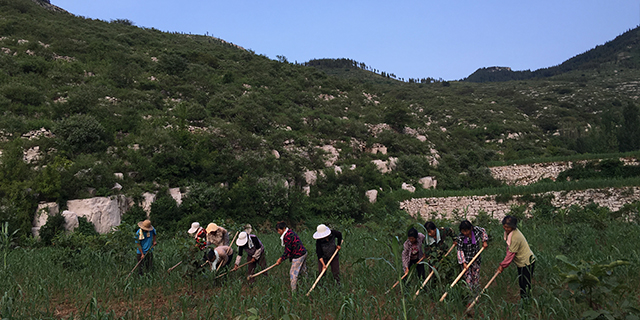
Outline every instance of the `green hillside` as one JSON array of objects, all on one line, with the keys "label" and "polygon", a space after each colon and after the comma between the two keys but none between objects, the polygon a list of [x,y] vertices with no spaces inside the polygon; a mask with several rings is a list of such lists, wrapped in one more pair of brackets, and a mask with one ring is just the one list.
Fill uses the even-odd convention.
[{"label": "green hillside", "polygon": [[[625,64],[636,56],[616,62],[585,53],[579,65],[594,64],[599,67],[562,72],[550,78],[496,83],[425,81],[402,82],[363,67],[331,66],[332,61],[318,60],[301,65],[288,62],[283,56],[277,61],[209,36],[162,32],[134,26],[127,20],[104,22],[46,10],[30,0],[0,0],[0,120],[2,159],[0,166],[0,218],[26,234],[38,201],[57,201],[63,206],[68,199],[124,193],[138,199],[143,191],[161,191],[168,187],[190,188],[189,200],[163,218],[162,227],[172,230],[180,221],[230,219],[241,221],[289,220],[294,221],[324,217],[350,220],[383,219],[398,211],[397,200],[412,196],[399,188],[403,182],[415,184],[423,176],[435,176],[442,190],[465,190],[499,187],[486,168],[489,162],[595,153],[627,152],[640,149],[637,70]],[[397,166],[391,173],[381,174],[371,161],[398,157]],[[324,170],[307,198],[304,192],[306,170]],[[369,188],[381,190],[376,205],[369,204],[364,195]],[[326,164],[328,144],[340,151],[335,163]],[[373,154],[366,151],[378,144],[386,146],[389,154]],[[43,128],[51,135],[25,136]],[[25,163],[25,151],[39,155]],[[124,173],[124,181],[116,180],[114,173]],[[116,181],[123,186],[122,191],[112,189]],[[340,166],[343,173],[336,174],[333,166]]]},{"label": "green hillside", "polygon": [[523,80],[535,78],[546,78],[574,71],[601,71],[605,69],[615,68],[630,69],[636,70],[640,68],[640,48],[638,44],[640,40],[640,28],[637,27],[624,33],[610,41],[586,52],[575,56],[559,65],[540,69],[533,71],[529,70],[523,71],[513,71],[509,68],[492,67],[479,69],[465,79],[465,81],[474,82],[496,82],[516,80]]}]

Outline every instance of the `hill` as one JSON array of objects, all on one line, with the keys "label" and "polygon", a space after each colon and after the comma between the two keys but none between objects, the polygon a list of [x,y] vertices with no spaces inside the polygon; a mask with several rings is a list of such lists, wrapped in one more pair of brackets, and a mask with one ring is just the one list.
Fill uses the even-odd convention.
[{"label": "hill", "polygon": [[[188,188],[190,196],[179,208],[166,197],[152,210],[162,226],[170,230],[195,220],[228,219],[253,222],[281,220],[300,221],[330,217],[335,220],[358,221],[387,218],[400,213],[397,202],[413,195],[402,189],[403,183],[416,185],[422,177],[433,176],[442,190],[466,190],[501,186],[487,170],[487,162],[593,153],[640,150],[637,69],[606,62],[603,68],[568,71],[549,78],[497,83],[397,81],[358,64],[356,69],[352,60],[337,61],[316,60],[302,65],[269,58],[220,39],[199,35],[168,33],[151,28],[138,28],[126,20],[99,21],[46,10],[30,0],[0,0],[0,120],[2,159],[0,163],[0,219],[27,234],[38,202],[55,201],[64,209],[67,200],[124,193],[138,199],[145,190],[164,196],[168,187]],[[378,202],[372,205],[365,196],[367,190],[378,190]]]},{"label": "hill", "polygon": [[612,40],[602,45],[597,46],[591,50],[575,56],[559,65],[540,69],[533,71],[528,70],[522,71],[513,71],[509,68],[497,67],[480,68],[464,80],[470,82],[492,82],[518,80],[523,80],[535,78],[546,78],[574,71],[597,70],[615,68],[621,68],[638,69],[640,66],[640,49],[638,45],[640,42],[640,27],[637,27],[624,33]]}]

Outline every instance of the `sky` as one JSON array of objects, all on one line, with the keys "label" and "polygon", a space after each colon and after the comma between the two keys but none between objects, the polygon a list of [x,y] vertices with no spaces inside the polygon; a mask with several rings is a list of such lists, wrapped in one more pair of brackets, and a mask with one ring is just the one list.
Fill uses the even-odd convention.
[{"label": "sky", "polygon": [[212,35],[274,59],[279,55],[300,63],[319,58],[350,58],[384,72],[393,73],[400,78],[441,78],[445,80],[457,80],[465,78],[479,68],[494,66],[510,67],[514,70],[532,70],[557,65],[572,57],[609,41],[640,24],[640,0],[540,0],[530,1],[508,0],[422,0],[418,1],[342,0],[305,1],[273,0],[154,0],[51,0],[52,3],[78,16],[109,21],[113,19],[130,19],[138,27],[154,28],[164,31]]}]

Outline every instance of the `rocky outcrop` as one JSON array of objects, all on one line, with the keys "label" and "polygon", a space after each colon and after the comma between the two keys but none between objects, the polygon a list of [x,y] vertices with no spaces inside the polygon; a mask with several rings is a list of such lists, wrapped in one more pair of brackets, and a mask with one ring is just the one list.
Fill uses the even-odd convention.
[{"label": "rocky outcrop", "polygon": [[378,191],[379,190],[374,189],[366,191],[365,195],[371,204],[372,203],[376,203],[377,199]]},{"label": "rocky outcrop", "polygon": [[66,13],[68,14],[69,12],[57,6],[51,4],[49,0],[32,0],[32,1],[50,11],[57,12]]},{"label": "rocky outcrop", "polygon": [[[67,202],[67,209],[62,214],[65,218],[65,230],[71,231],[78,226],[78,217],[85,217],[89,222],[93,223],[97,232],[102,234],[110,232],[115,227],[120,225],[122,216],[134,203],[133,199],[122,195],[107,197],[96,197],[85,199],[71,200]],[[55,215],[59,213],[59,208],[58,204],[54,202],[39,204],[33,221],[32,234],[38,238],[40,228],[46,224],[49,215]],[[149,214],[151,209],[151,204],[156,200],[156,193],[144,193],[141,205],[144,210]],[[180,192],[180,188],[170,188],[169,192],[173,199],[180,205],[184,194]]]},{"label": "rocky outcrop", "polygon": [[431,189],[431,188],[435,189],[437,185],[437,180],[434,178],[436,177],[428,176],[420,179],[419,179],[418,183],[425,189]]},{"label": "rocky outcrop", "polygon": [[[484,196],[468,196],[433,198],[416,198],[400,202],[400,208],[414,216],[418,214],[426,219],[443,216],[450,218],[456,215],[472,217],[483,211],[499,219],[508,213],[513,205],[526,205],[529,213],[534,203],[524,203],[514,199],[502,204],[495,201],[495,195],[486,195]],[[606,207],[613,211],[617,211],[626,204],[640,200],[640,187],[629,187],[625,188],[592,189],[569,191],[557,191],[538,194],[538,196],[547,195],[553,195],[552,205],[561,208],[567,208],[573,205],[583,206],[593,203]]]}]

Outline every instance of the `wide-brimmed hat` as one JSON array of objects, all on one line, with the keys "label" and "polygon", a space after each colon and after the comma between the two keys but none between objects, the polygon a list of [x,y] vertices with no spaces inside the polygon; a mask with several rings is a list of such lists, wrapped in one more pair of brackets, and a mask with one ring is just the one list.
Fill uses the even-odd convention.
[{"label": "wide-brimmed hat", "polygon": [[248,241],[248,236],[247,232],[244,232],[244,231],[240,233],[237,240],[236,241],[236,245],[240,247],[245,245]]},{"label": "wide-brimmed hat", "polygon": [[217,231],[219,227],[218,226],[216,223],[212,223],[208,224],[208,225],[206,229],[207,233],[209,233]]},{"label": "wide-brimmed hat", "polygon": [[190,234],[192,234],[196,232],[200,227],[200,226],[199,222],[194,222],[191,224],[191,228],[186,231]]},{"label": "wide-brimmed hat", "polygon": [[154,229],[152,225],[150,220],[146,220],[138,222],[138,226],[143,230],[148,231],[150,231]]},{"label": "wide-brimmed hat", "polygon": [[321,224],[317,226],[317,232],[314,233],[313,236],[314,239],[321,239],[326,237],[330,235],[331,234],[331,230],[325,225],[323,224]]}]

